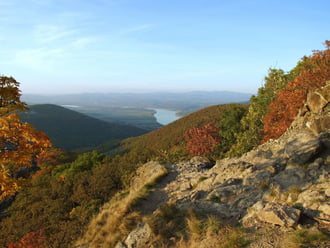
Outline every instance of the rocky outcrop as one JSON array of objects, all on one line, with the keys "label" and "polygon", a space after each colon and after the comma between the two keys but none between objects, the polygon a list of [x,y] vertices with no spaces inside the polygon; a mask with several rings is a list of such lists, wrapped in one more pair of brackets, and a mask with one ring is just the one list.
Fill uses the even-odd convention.
[{"label": "rocky outcrop", "polygon": [[[329,98],[330,84],[310,94],[303,115],[301,112],[284,135],[277,140],[272,140],[239,158],[219,160],[214,167],[208,170],[199,170],[190,163],[179,163],[172,167],[178,171],[178,177],[166,187],[171,197],[171,201],[176,203],[181,208],[195,208],[201,211],[216,213],[220,217],[235,219],[244,223],[248,223],[243,220],[256,218],[258,223],[264,222],[276,225],[287,226],[293,226],[297,224],[301,213],[310,217],[325,219],[329,218],[327,214],[329,209],[329,197],[325,196],[326,189],[330,187],[329,175],[330,171],[330,143],[329,124],[321,125],[317,132],[311,129],[311,123],[315,123],[315,119],[324,120],[330,117],[329,108]],[[315,192],[311,196],[310,191]]]},{"label": "rocky outcrop", "polygon": [[[247,227],[281,226],[281,228],[290,228],[303,225],[306,218],[313,220],[317,224],[330,224],[330,111],[329,99],[330,91],[330,84],[324,87],[308,94],[307,102],[291,126],[279,139],[270,141],[260,146],[239,158],[218,160],[214,166],[209,160],[201,157],[194,157],[190,161],[182,162],[165,166],[170,171],[154,193],[145,199],[145,204],[158,200],[157,204],[152,204],[157,208],[163,203],[170,203],[181,209],[195,209],[200,212],[214,215],[228,223],[240,223]],[[147,223],[140,223],[138,227],[130,233],[124,241],[117,243],[116,248],[139,247],[151,247],[148,243],[153,234]],[[141,188],[154,173],[162,168],[158,163],[149,163],[139,169],[136,177],[132,182],[132,189]],[[141,212],[150,215],[153,211]],[[155,193],[166,197],[155,197]]]},{"label": "rocky outcrop", "polygon": [[263,201],[259,201],[253,205],[249,210],[248,214],[241,220],[247,226],[251,225],[255,226],[257,222],[255,221],[257,220],[275,225],[293,227],[291,226],[296,226],[300,217],[301,211],[297,209],[284,204]]}]

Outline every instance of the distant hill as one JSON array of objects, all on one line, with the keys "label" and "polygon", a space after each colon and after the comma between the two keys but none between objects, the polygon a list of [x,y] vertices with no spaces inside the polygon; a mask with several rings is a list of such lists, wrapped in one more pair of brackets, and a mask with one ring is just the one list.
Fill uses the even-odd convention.
[{"label": "distant hill", "polygon": [[39,130],[43,131],[48,135],[55,146],[68,150],[88,150],[106,142],[123,139],[128,137],[137,136],[145,133],[148,131],[146,130],[130,126],[107,122],[96,119],[60,106],[49,104],[42,104],[40,105],[31,105],[28,113],[22,113],[21,116],[22,120],[32,124]]},{"label": "distant hill", "polygon": [[157,108],[172,109],[185,112],[196,110],[207,106],[221,104],[237,102],[245,102],[249,100],[252,94],[224,91],[193,91],[191,92],[173,93],[165,92],[143,93],[92,93],[78,94],[56,95],[41,95],[23,94],[22,99],[29,104],[43,104],[48,103],[52,104],[65,105],[92,106],[105,107],[125,107],[148,108]]},{"label": "distant hill", "polygon": [[216,105],[207,107],[192,113],[158,129],[141,136],[128,138],[121,141],[119,148],[115,151],[111,151],[107,150],[112,146],[103,145],[99,147],[99,152],[107,152],[111,154],[122,151],[131,150],[135,148],[144,148],[148,150],[159,152],[163,152],[170,156],[174,159],[175,157],[180,158],[189,157],[188,151],[186,148],[186,142],[184,139],[184,133],[195,127],[201,127],[207,124],[211,123],[216,125],[221,119],[221,112],[230,105],[222,104],[224,105]]}]

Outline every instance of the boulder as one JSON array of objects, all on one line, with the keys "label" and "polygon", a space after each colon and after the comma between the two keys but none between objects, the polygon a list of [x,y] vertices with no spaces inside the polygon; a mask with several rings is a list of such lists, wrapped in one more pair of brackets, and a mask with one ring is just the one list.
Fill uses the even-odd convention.
[{"label": "boulder", "polygon": [[248,214],[243,217],[243,224],[247,224],[254,220],[258,220],[259,221],[264,222],[275,225],[291,227],[297,225],[301,212],[300,210],[293,208],[285,204],[276,203],[274,202],[259,201],[252,206],[252,207],[248,209]]},{"label": "boulder", "polygon": [[297,200],[297,203],[301,203],[304,208],[314,210],[318,210],[319,206],[320,206],[321,202],[326,201],[326,197],[325,193],[321,192],[324,190],[308,189],[300,193]]},{"label": "boulder", "polygon": [[322,132],[330,129],[330,116],[322,116],[314,119],[310,122],[306,123],[306,126],[315,134],[319,134]]},{"label": "boulder", "polygon": [[210,160],[208,158],[200,156],[193,156],[195,157],[191,158],[189,162],[193,164],[201,164],[210,163]]},{"label": "boulder", "polygon": [[281,186],[281,188],[289,188],[289,187],[294,185],[297,186],[306,183],[305,178],[306,174],[304,170],[300,168],[291,168],[283,171],[276,175],[273,179],[273,181]]},{"label": "boulder", "polygon": [[285,145],[285,152],[291,162],[301,164],[303,164],[309,161],[319,153],[322,147],[321,143],[317,136],[313,135],[312,133],[308,132],[304,132],[298,133],[296,136]]},{"label": "boulder", "polygon": [[330,85],[328,85],[324,87],[313,92],[309,92],[307,96],[307,105],[308,105],[310,110],[314,113],[318,113],[322,111],[325,106],[329,103],[330,99]]},{"label": "boulder", "polygon": [[122,242],[118,242],[115,247],[116,248],[127,248],[127,246],[123,243]]},{"label": "boulder", "polygon": [[268,170],[263,170],[265,171],[261,171],[248,177],[244,178],[244,185],[252,185],[257,186],[261,184],[269,183],[271,179],[272,173]]},{"label": "boulder", "polygon": [[191,158],[189,162],[193,165],[197,167],[200,172],[200,170],[209,169],[211,168],[215,165],[213,164],[212,164],[208,158],[200,156],[196,156],[192,158]]},{"label": "boulder", "polygon": [[328,216],[330,216],[330,203],[324,203],[320,204],[320,205],[318,209],[319,211]]},{"label": "boulder", "polygon": [[137,228],[132,231],[128,236],[125,241],[124,243],[120,244],[125,246],[120,246],[117,248],[121,247],[130,248],[144,248],[146,244],[149,240],[152,234],[152,231],[150,227],[147,223],[145,223],[143,222],[138,224]]}]

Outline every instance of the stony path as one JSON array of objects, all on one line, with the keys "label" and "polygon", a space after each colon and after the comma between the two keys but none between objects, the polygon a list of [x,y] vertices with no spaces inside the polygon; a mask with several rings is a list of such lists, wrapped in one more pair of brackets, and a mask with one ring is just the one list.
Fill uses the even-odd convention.
[{"label": "stony path", "polygon": [[153,213],[158,207],[167,202],[171,200],[177,200],[178,198],[182,198],[189,193],[192,187],[190,182],[193,177],[195,179],[200,177],[204,173],[199,171],[198,170],[198,162],[197,164],[189,162],[182,162],[184,163],[170,164],[164,165],[167,169],[169,173],[161,179],[156,185],[150,194],[145,198],[141,200],[139,205],[137,209],[142,215],[149,215]]},{"label": "stony path", "polygon": [[166,188],[171,182],[175,181],[178,175],[178,172],[173,164],[169,165],[165,165],[165,166],[168,170],[169,171],[167,175],[166,175],[157,182],[157,184],[150,194],[145,198],[141,199],[140,203],[137,209],[142,215],[149,215],[153,213],[158,207],[169,200],[169,193],[166,189]]}]

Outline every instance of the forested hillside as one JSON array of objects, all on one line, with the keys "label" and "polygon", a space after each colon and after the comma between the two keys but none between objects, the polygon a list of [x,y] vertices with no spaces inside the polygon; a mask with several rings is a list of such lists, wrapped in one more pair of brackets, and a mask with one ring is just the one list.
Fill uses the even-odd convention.
[{"label": "forested hillside", "polygon": [[[153,153],[157,154],[158,158],[170,161],[187,158],[191,155],[187,143],[190,140],[195,138],[194,142],[195,146],[203,146],[203,144],[208,145],[208,141],[214,136],[208,134],[208,128],[212,127],[216,128],[215,136],[219,136],[219,129],[217,129],[222,118],[223,111],[228,111],[238,106],[243,109],[247,109],[247,105],[231,104],[227,104],[225,105],[218,105],[207,107],[183,117],[176,121],[159,129],[138,137],[134,137],[123,140],[120,144],[119,148],[117,148],[117,152],[127,151],[132,150],[137,147],[145,149]],[[216,149],[221,149],[221,147],[217,147],[208,153],[215,152],[209,155],[212,156],[218,156]],[[196,133],[189,137],[187,132],[196,130]],[[203,140],[198,141],[198,137],[202,137],[205,136]],[[239,123],[240,119],[234,120]],[[204,130],[204,134],[200,133]],[[199,128],[202,131],[198,131]]]},{"label": "forested hillside", "polygon": [[147,132],[146,130],[131,126],[115,123],[111,123],[99,120],[57,105],[45,104],[35,105],[29,106],[29,112],[21,114],[22,120],[34,125],[37,129],[45,132],[50,138],[55,147],[61,148],[67,150],[92,150],[97,146],[106,142],[111,142],[133,136],[137,136]]}]

